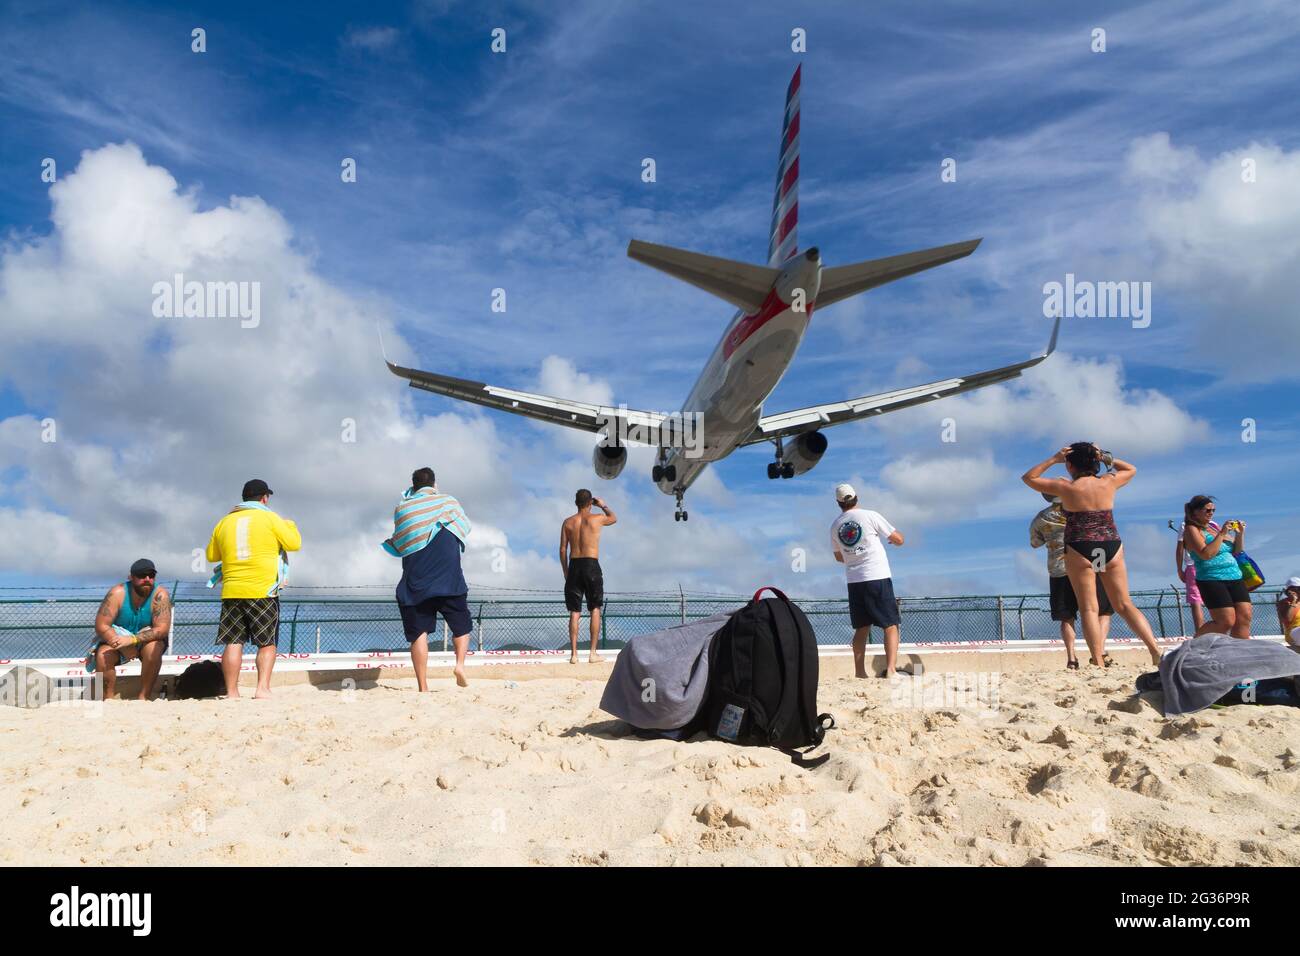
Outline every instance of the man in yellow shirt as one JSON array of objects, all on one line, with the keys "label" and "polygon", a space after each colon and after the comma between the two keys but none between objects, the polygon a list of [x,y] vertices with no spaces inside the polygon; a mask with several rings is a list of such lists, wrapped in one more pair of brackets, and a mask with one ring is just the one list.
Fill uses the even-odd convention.
[{"label": "man in yellow shirt", "polygon": [[209,562],[219,562],[218,575],[222,583],[222,606],[216,643],[223,646],[222,667],[229,699],[239,697],[238,685],[244,642],[251,640],[256,647],[257,687],[254,698],[270,697],[270,680],[275,660],[279,620],[279,591],[287,564],[284,553],[301,549],[301,537],[294,522],[282,518],[268,507],[268,499],[273,492],[262,479],[253,479],[244,484],[241,503],[219,521],[213,531],[206,553]]}]

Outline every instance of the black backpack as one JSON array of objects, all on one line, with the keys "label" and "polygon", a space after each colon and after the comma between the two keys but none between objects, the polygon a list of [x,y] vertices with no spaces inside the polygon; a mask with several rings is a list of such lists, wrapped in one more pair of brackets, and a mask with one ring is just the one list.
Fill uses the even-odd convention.
[{"label": "black backpack", "polygon": [[225,682],[220,663],[208,660],[191,664],[178,676],[175,687],[177,700],[189,699],[206,699],[224,696],[226,692]]},{"label": "black backpack", "polygon": [[[749,603],[735,612],[714,636],[710,649],[709,689],[701,712],[704,730],[713,736],[739,744],[767,745],[781,750],[802,766],[817,766],[829,759],[828,754],[808,762],[795,748],[820,746],[826,730],[836,726],[831,714],[817,714],[818,656],[813,628],[804,613],[777,588],[760,588]],[[778,597],[758,599],[763,590],[772,590]]]}]

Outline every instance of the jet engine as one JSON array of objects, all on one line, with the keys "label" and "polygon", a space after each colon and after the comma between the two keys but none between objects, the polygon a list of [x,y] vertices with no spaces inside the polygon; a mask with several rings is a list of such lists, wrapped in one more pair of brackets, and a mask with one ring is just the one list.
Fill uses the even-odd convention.
[{"label": "jet engine", "polygon": [[786,447],[784,454],[784,460],[787,465],[793,466],[793,474],[798,475],[809,471],[817,464],[828,448],[828,439],[820,431],[811,431],[799,435],[796,440]]},{"label": "jet engine", "polygon": [[593,465],[596,475],[603,479],[614,479],[622,472],[627,460],[627,447],[598,444],[593,452]]}]

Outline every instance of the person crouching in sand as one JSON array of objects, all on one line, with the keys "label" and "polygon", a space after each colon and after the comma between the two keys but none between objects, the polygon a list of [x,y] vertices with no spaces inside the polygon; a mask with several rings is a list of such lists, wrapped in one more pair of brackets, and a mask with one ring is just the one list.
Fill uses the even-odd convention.
[{"label": "person crouching in sand", "polygon": [[[569,613],[570,664],[578,664],[578,635],[584,596],[590,613],[590,664],[604,661],[597,652],[597,646],[603,602],[603,574],[598,560],[600,535],[603,528],[616,523],[617,516],[601,499],[593,497],[588,489],[579,489],[575,496],[576,513],[562,523],[559,556],[565,583],[564,590],[566,607]],[[593,505],[601,510],[602,514],[592,514]]]},{"label": "person crouching in sand", "polygon": [[404,634],[408,641],[419,692],[427,692],[428,636],[436,630],[439,613],[452,633],[455,653],[454,676],[459,687],[468,686],[464,668],[473,621],[467,602],[468,586],[462,573],[461,558],[472,526],[456,498],[438,492],[432,468],[418,468],[412,475],[411,484],[394,510],[394,535],[381,544],[386,552],[402,559],[403,573],[396,590]]},{"label": "person crouching in sand", "polygon": [[[1121,616],[1148,649],[1153,663],[1159,663],[1161,653],[1149,625],[1130,597],[1123,545],[1113,519],[1114,494],[1131,480],[1137,471],[1132,464],[1118,459],[1089,442],[1076,442],[1030,469],[1021,478],[1030,487],[1043,494],[1061,498],[1065,522],[1066,570],[1078,604],[1083,632],[1094,665],[1110,667],[1113,662],[1106,653],[1099,617],[1098,575],[1105,576],[1105,589],[1115,612]],[[1043,473],[1056,464],[1064,464],[1071,478],[1042,478]],[[1114,469],[1105,475],[1098,475],[1103,464]]]}]

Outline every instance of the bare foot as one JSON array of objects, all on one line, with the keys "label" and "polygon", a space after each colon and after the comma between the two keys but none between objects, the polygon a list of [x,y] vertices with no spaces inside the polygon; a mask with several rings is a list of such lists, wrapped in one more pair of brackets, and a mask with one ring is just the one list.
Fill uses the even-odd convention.
[{"label": "bare foot", "polygon": [[468,681],[462,668],[456,667],[454,670],[454,675],[458,686],[463,687],[468,687]]},{"label": "bare foot", "polygon": [[888,679],[897,675],[895,669],[889,668],[881,675],[883,678]]},{"label": "bare foot", "polygon": [[225,695],[225,699],[239,699],[240,695],[237,690],[233,691],[228,690]]},{"label": "bare foot", "polygon": [[870,675],[864,670],[855,670],[855,677],[861,679],[867,679]]},{"label": "bare foot", "polygon": [[254,699],[269,699],[272,695],[269,689],[264,689],[258,688],[254,695]]},{"label": "bare foot", "polygon": [[569,664],[574,665],[579,663],[579,656],[575,653],[569,658]]},{"label": "bare foot", "polygon": [[588,659],[588,663],[604,663],[604,658],[598,654],[592,653]]}]

